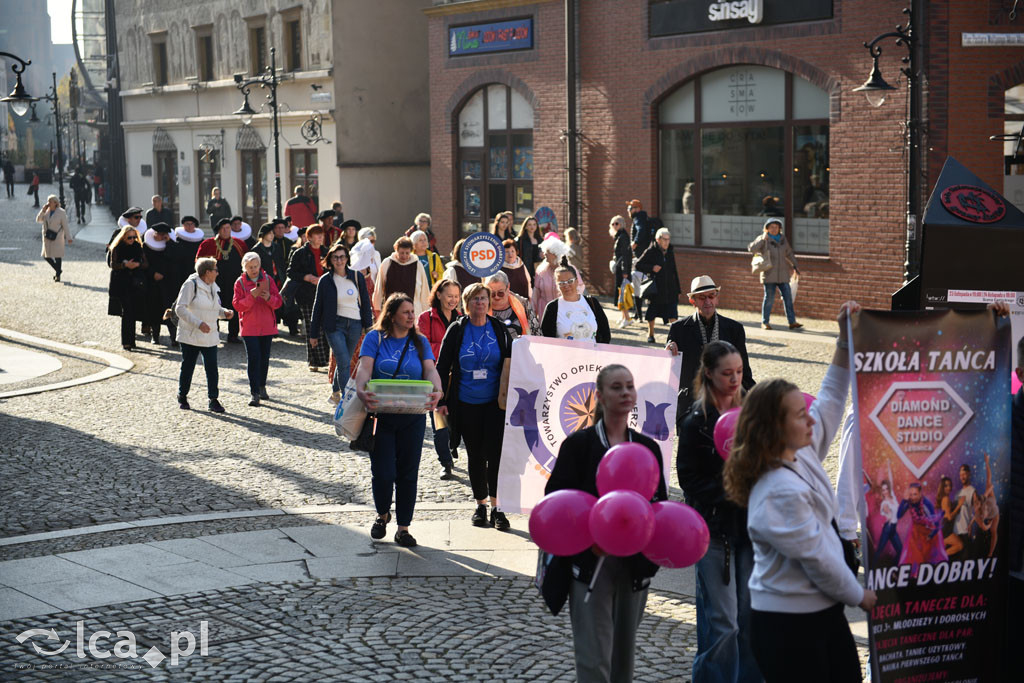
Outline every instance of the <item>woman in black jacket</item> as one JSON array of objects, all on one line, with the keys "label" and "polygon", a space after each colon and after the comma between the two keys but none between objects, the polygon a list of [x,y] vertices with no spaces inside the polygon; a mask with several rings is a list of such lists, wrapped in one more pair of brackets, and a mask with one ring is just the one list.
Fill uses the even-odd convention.
[{"label": "woman in black jacket", "polygon": [[707,523],[711,537],[708,551],[696,565],[698,650],[693,663],[693,680],[757,681],[762,679],[751,648],[751,605],[748,584],[753,568],[753,549],[747,530],[747,511],[726,498],[722,475],[724,461],[714,446],[714,427],[721,413],[742,403],[744,362],[737,348],[727,341],[712,341],[703,348],[694,388],[695,403],[681,426],[677,459],[677,475],[687,503],[699,512]]},{"label": "woman in black jacket", "polygon": [[[629,232],[626,227],[626,221],[622,215],[616,215],[610,220],[609,233],[613,238],[615,300],[617,304],[620,299],[620,290],[623,285],[623,280],[631,278],[633,257]],[[631,321],[629,309],[621,309],[622,319],[618,326],[623,328],[629,325]]]},{"label": "woman in black jacket", "polygon": [[[485,285],[477,283],[467,287],[462,296],[466,315],[451,323],[442,341],[437,366],[444,395],[439,402],[437,412],[448,417],[450,445],[453,455],[461,438],[465,443],[470,481],[477,507],[470,521],[476,526],[485,527],[490,526],[503,531],[511,528],[507,517],[498,509],[497,484],[503,438],[505,411],[498,403],[504,364],[511,356],[512,337],[503,322],[487,314],[490,304],[490,291]],[[489,497],[492,514],[488,520],[486,504]]]},{"label": "woman in black jacket", "polygon": [[[662,317],[665,324],[670,324],[678,319],[678,297],[681,292],[673,251],[670,241],[670,231],[666,228],[661,228],[656,232],[655,240],[642,254],[636,264],[636,270],[653,277],[656,293],[650,298],[645,315],[649,330],[648,343],[655,343],[654,328],[656,318]],[[635,282],[634,287],[640,287]]]},{"label": "woman in black jacket", "polygon": [[311,324],[317,284],[325,271],[323,258],[326,253],[324,246],[324,228],[319,225],[309,226],[305,233],[306,243],[292,251],[288,267],[287,278],[295,283],[292,294],[303,319],[303,325],[307,338],[307,363],[311,372],[329,365],[330,348],[322,332],[317,336],[313,336]]},{"label": "woman in black jacket", "polygon": [[[633,679],[635,635],[645,609],[649,582],[659,568],[640,553],[629,557],[605,556],[589,599],[586,597],[599,557],[606,554],[596,546],[570,558],[573,565],[569,601],[574,643],[576,671],[579,681],[629,681]],[[563,441],[553,471],[545,489],[545,494],[564,489],[579,489],[597,497],[596,473],[599,462],[610,447],[626,442],[637,442],[648,448],[659,461],[659,484],[652,501],[667,500],[667,493],[660,448],[652,439],[629,428],[629,418],[636,404],[637,394],[632,374],[623,365],[607,365],[597,374],[598,421],[594,426],[575,432]]]},{"label": "woman in black jacket", "polygon": [[540,249],[540,244],[543,240],[535,217],[531,215],[523,221],[516,235],[517,249],[519,256],[523,261],[532,281],[534,277],[536,265],[544,259]]},{"label": "woman in black jacket", "polygon": [[121,341],[123,349],[131,351],[135,349],[135,322],[142,319],[146,290],[146,272],[148,265],[139,238],[137,230],[129,225],[122,228],[109,247],[108,262],[111,269],[108,291],[109,295],[108,314],[121,316]]},{"label": "woman in black jacket", "polygon": [[592,296],[580,294],[578,286],[580,279],[578,271],[568,263],[567,257],[563,257],[560,265],[555,269],[555,280],[559,293],[559,297],[549,302],[545,308],[541,324],[542,335],[546,337],[570,339],[581,341],[593,341],[599,343],[610,343],[610,329],[607,318],[599,302]]}]

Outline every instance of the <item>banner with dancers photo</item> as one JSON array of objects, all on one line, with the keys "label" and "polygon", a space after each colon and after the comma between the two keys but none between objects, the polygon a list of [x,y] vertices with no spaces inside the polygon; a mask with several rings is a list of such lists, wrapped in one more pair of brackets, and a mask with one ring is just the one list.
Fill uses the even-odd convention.
[{"label": "banner with dancers photo", "polygon": [[606,365],[621,364],[631,371],[637,391],[637,405],[630,419],[630,427],[656,441],[661,449],[665,480],[669,482],[670,468],[674,462],[673,440],[681,358],[661,350],[528,336],[513,341],[503,445],[498,480],[498,498],[501,509],[506,512],[529,512],[542,497],[563,440],[572,433],[595,423],[597,373]]},{"label": "banner with dancers photo", "polygon": [[1005,514],[1009,500],[1010,468],[1010,325],[1006,319],[996,320],[991,311],[945,311],[910,313],[863,311],[853,318],[854,399],[859,429],[866,518],[861,520],[867,587],[876,591],[879,599],[869,616],[872,680],[884,683],[935,680],[939,681],[998,681],[1006,613]]}]

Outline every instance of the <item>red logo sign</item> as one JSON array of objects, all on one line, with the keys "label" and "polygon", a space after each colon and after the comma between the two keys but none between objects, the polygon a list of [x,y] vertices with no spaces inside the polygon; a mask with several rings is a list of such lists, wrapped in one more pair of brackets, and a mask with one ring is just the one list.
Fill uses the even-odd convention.
[{"label": "red logo sign", "polygon": [[1006,215],[1006,207],[1004,202],[999,196],[988,190],[980,187],[964,185],[953,185],[944,190],[941,195],[941,201],[946,210],[952,214],[964,220],[976,223],[992,223],[1000,220]]}]

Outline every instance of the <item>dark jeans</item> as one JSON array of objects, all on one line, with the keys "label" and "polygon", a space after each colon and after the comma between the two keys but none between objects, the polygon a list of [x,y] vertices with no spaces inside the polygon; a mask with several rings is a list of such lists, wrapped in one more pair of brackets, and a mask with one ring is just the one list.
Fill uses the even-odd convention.
[{"label": "dark jeans", "polygon": [[14,189],[14,180],[13,175],[9,178],[5,178],[5,184],[8,198],[14,197],[15,194]]},{"label": "dark jeans", "polygon": [[45,261],[50,264],[55,271],[58,275],[62,273],[62,258],[56,258],[44,257]]},{"label": "dark jeans", "polygon": [[857,649],[844,614],[842,603],[837,604],[822,611],[810,613],[786,613],[752,610],[752,645],[759,668],[767,683],[859,683],[862,679]]},{"label": "dark jeans", "polygon": [[412,520],[417,493],[418,471],[425,430],[425,415],[379,414],[377,418],[374,449],[371,455],[372,492],[376,511],[380,515],[388,514],[391,506],[393,492],[396,506],[396,518],[398,526],[408,526]]},{"label": "dark jeans", "polygon": [[38,185],[30,188],[29,194],[34,195],[34,208],[40,208],[39,197],[39,192]]},{"label": "dark jeans", "polygon": [[457,421],[466,450],[468,463],[468,472],[474,497],[478,502],[497,495],[497,481],[502,447],[505,415],[495,400],[485,404],[470,404],[459,401]]},{"label": "dark jeans", "polygon": [[219,395],[218,384],[219,379],[217,364],[217,346],[201,347],[181,343],[182,363],[179,378],[179,395],[185,397],[190,390],[195,367],[199,355],[202,354],[208,387],[208,396],[210,400],[217,399]]},{"label": "dark jeans", "polygon": [[268,374],[271,345],[273,334],[263,336],[241,336],[245,346],[247,361],[247,372],[250,390],[250,394],[257,395],[261,389],[265,388]]},{"label": "dark jeans", "polygon": [[135,326],[139,316],[137,309],[136,300],[132,295],[119,297],[119,301],[121,309],[121,322],[120,326],[121,334],[121,342],[123,347],[135,347]]},{"label": "dark jeans", "polygon": [[86,206],[87,200],[86,196],[78,195],[76,194],[74,198],[77,218],[79,221],[84,222],[86,215]]}]

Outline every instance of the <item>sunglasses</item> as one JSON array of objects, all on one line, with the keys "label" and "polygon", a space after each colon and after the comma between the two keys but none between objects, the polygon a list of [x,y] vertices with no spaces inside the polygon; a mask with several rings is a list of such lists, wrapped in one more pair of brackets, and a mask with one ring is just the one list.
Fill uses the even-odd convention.
[{"label": "sunglasses", "polygon": [[563,281],[559,281],[557,285],[562,286],[572,285],[576,283],[577,279],[575,277],[571,278],[570,278]]},{"label": "sunglasses", "polygon": [[136,239],[137,238],[133,235],[128,235],[130,236],[125,236],[124,239],[126,241],[132,241]]},{"label": "sunglasses", "polygon": [[491,297],[499,298],[505,296],[506,292],[504,291],[494,291],[496,292],[491,292]]}]

